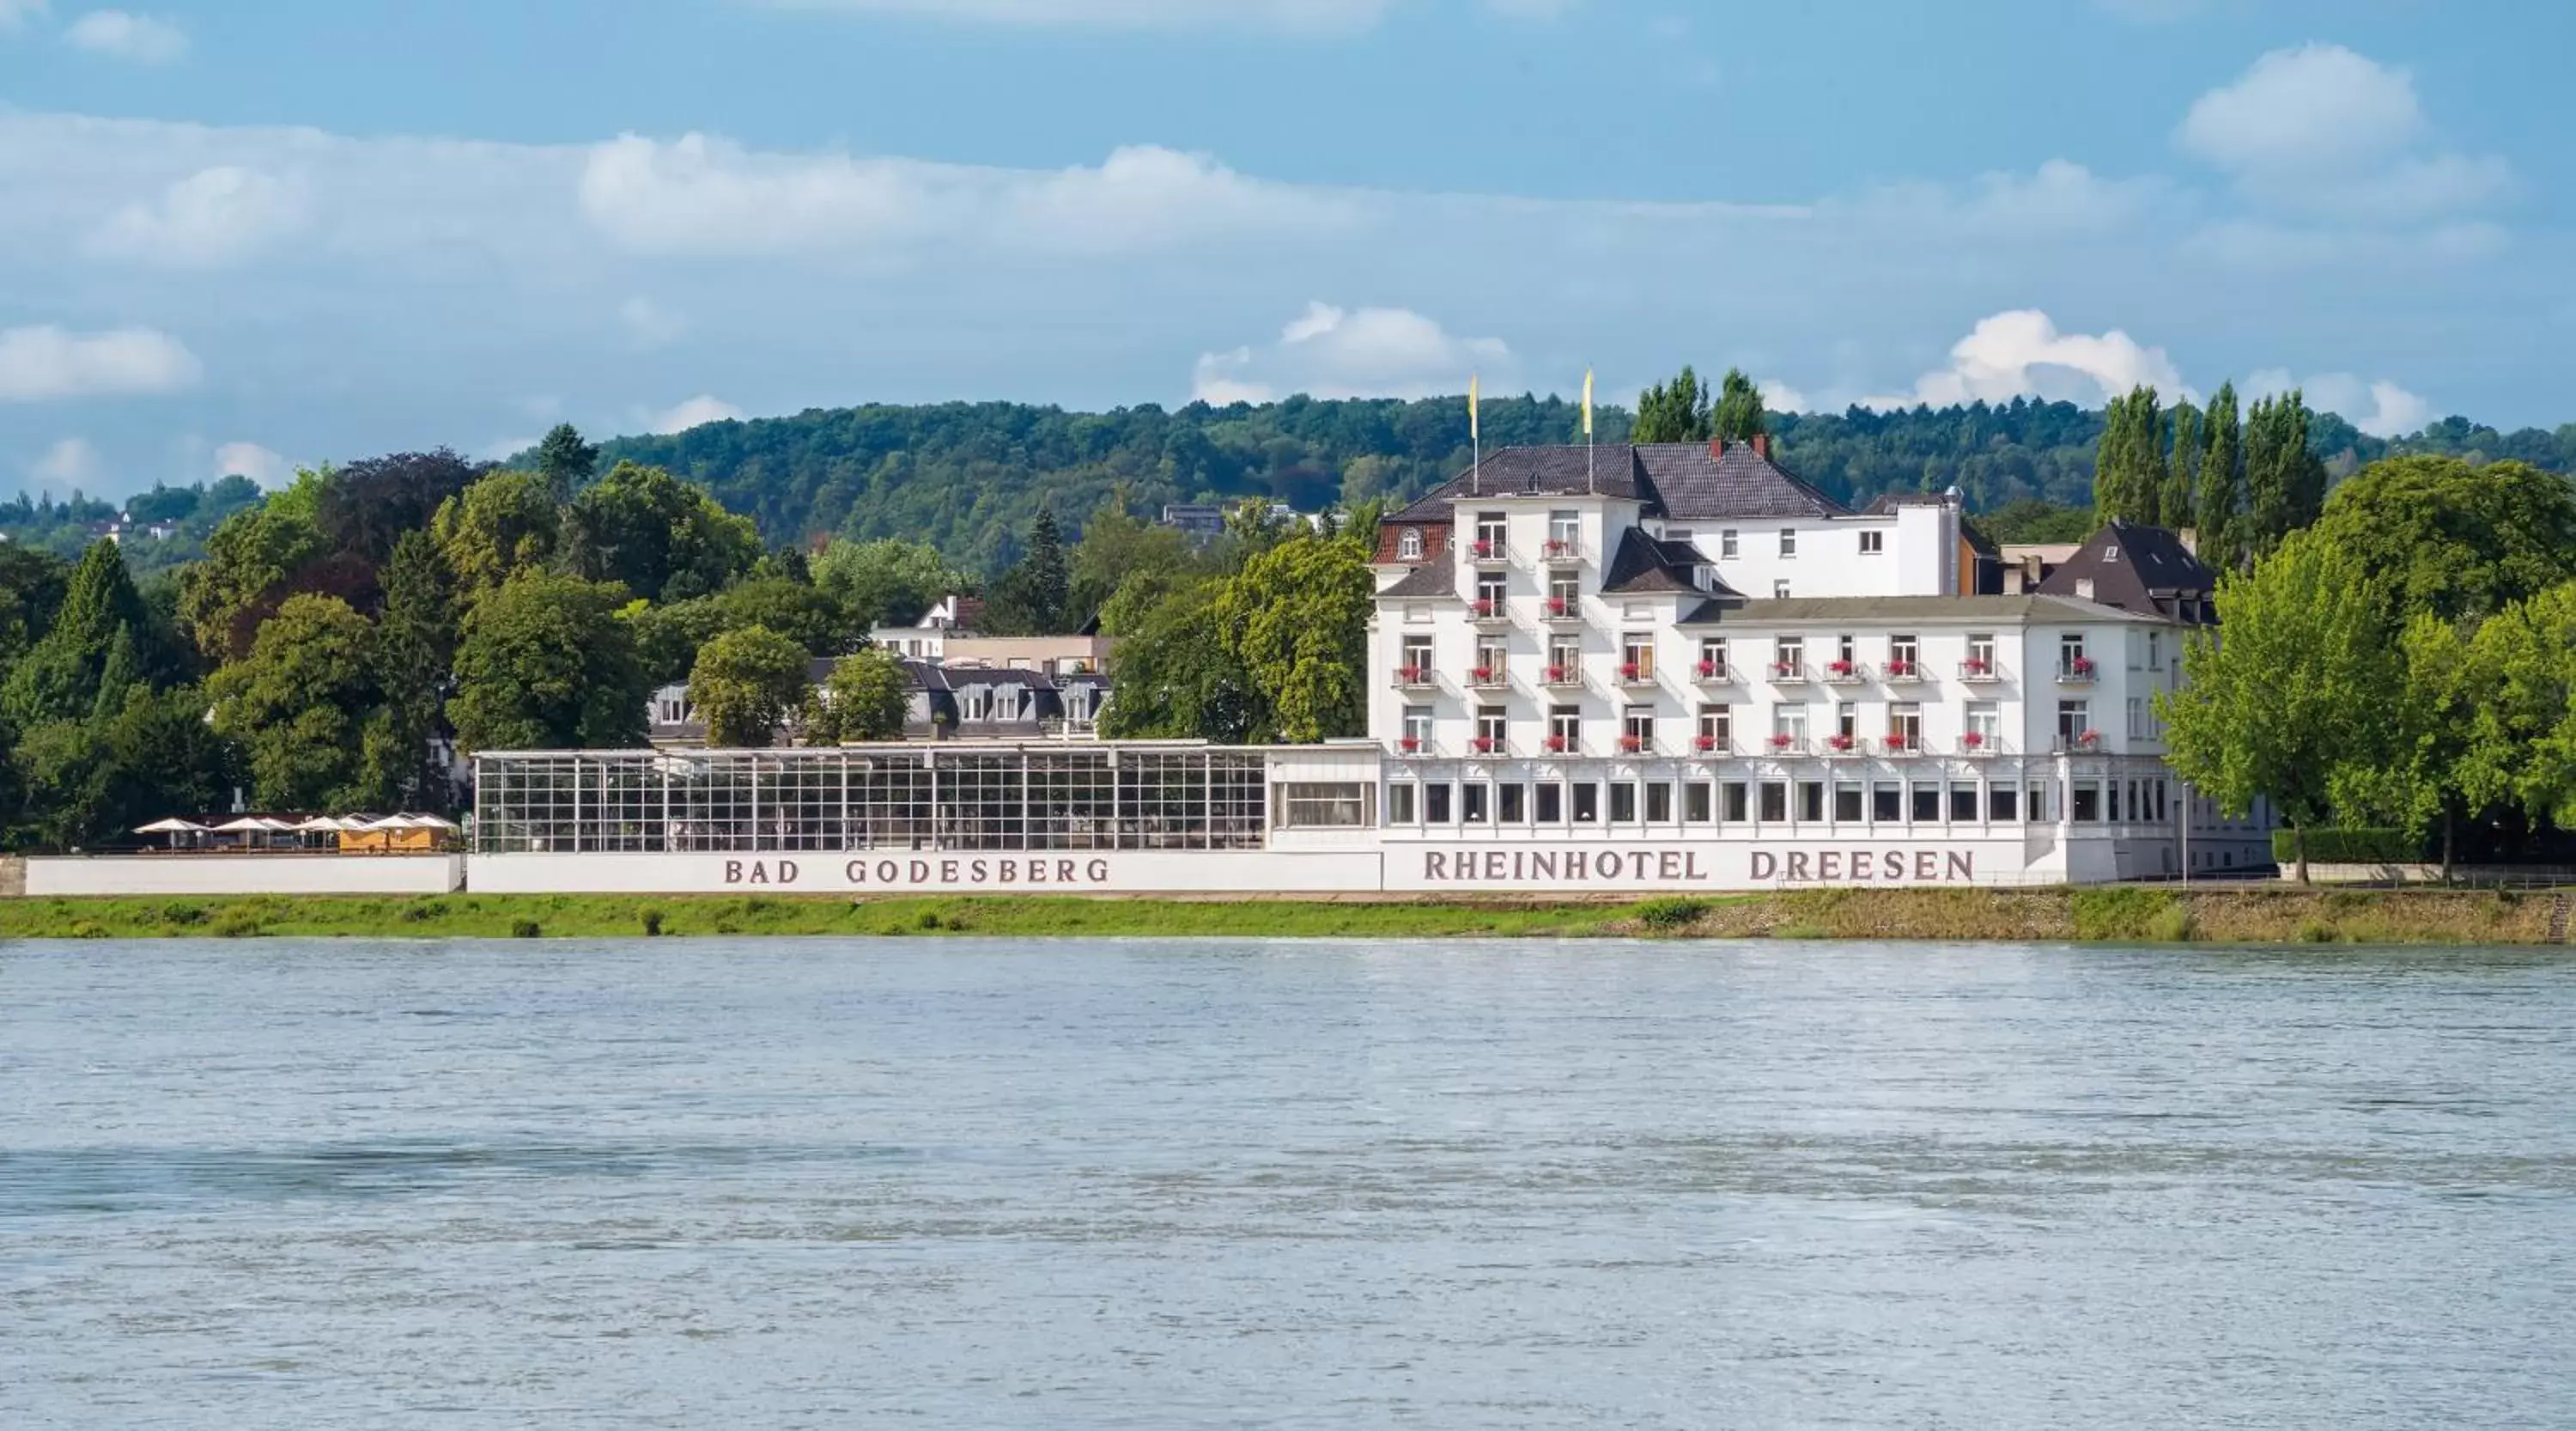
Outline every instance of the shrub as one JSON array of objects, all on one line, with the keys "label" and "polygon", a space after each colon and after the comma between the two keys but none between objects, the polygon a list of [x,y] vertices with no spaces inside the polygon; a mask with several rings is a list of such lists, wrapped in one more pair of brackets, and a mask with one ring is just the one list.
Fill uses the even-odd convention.
[{"label": "shrub", "polygon": [[397,915],[398,921],[409,924],[417,924],[429,922],[437,912],[431,905],[416,902],[404,906]]},{"label": "shrub", "polygon": [[258,915],[254,911],[243,909],[228,909],[215,919],[210,932],[221,938],[246,938],[259,936],[263,931]]},{"label": "shrub", "polygon": [[[2341,864],[2391,864],[2424,862],[2428,854],[2423,841],[2400,829],[2367,827],[2331,827],[2306,830],[2304,840],[2307,857],[2312,863]],[[2298,833],[2285,828],[2271,832],[2272,851],[2275,862],[2286,868],[2294,865],[2298,857]]]},{"label": "shrub", "polygon": [[2160,943],[2183,943],[2196,941],[2200,934],[2198,924],[2187,904],[2177,900],[2151,918],[2148,925],[2147,935],[2150,940]]},{"label": "shrub", "polygon": [[73,923],[68,932],[70,938],[83,940],[102,939],[109,937],[109,931],[95,920],[83,919]]},{"label": "shrub", "polygon": [[2311,919],[2302,923],[2297,932],[2299,942],[2314,943],[2338,943],[2342,936],[2335,927],[2323,921]]},{"label": "shrub", "polygon": [[513,920],[511,928],[511,937],[518,939],[534,939],[542,937],[541,927],[538,921],[521,918]]},{"label": "shrub", "polygon": [[164,922],[181,926],[192,926],[204,923],[210,918],[205,908],[199,904],[182,901],[173,901],[163,906],[161,913]]},{"label": "shrub", "polygon": [[918,929],[934,931],[942,929],[946,923],[936,910],[925,910],[919,916],[916,922]]},{"label": "shrub", "polygon": [[662,935],[665,917],[663,912],[656,908],[647,908],[641,911],[640,920],[643,934],[648,937],[657,937]]},{"label": "shrub", "polygon": [[2162,890],[2139,888],[2109,888],[2074,891],[2069,902],[2077,939],[2086,941],[2155,940],[2157,922],[2180,904],[2175,895]]},{"label": "shrub", "polygon": [[1638,920],[1649,929],[1666,932],[1682,929],[1695,923],[1708,912],[1711,906],[1706,900],[1675,896],[1648,900],[1638,906],[1636,912]]}]

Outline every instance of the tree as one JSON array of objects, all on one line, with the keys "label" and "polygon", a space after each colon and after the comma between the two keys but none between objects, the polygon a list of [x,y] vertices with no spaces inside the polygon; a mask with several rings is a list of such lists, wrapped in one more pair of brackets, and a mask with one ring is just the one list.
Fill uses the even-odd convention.
[{"label": "tree", "polygon": [[2457,457],[2418,455],[2383,459],[2346,480],[2327,504],[2316,529],[2361,563],[2390,604],[2383,616],[2392,632],[2418,612],[2447,621],[2490,614],[2576,577],[2576,502],[2564,479],[2514,461],[2476,467]]},{"label": "tree", "polygon": [[365,617],[335,597],[300,595],[288,598],[260,628],[249,655],[220,669],[209,683],[215,730],[243,748],[258,803],[276,810],[352,809],[364,803],[361,730],[376,701],[371,629]]},{"label": "tree", "polygon": [[1060,634],[1069,628],[1068,608],[1071,602],[1071,580],[1059,530],[1051,511],[1041,506],[1032,526],[1026,554],[995,583],[985,609],[989,630],[998,635]]},{"label": "tree", "polygon": [[2198,553],[2214,570],[2233,566],[2244,543],[2239,526],[2243,482],[2241,441],[2237,396],[2231,383],[2224,383],[2213,396],[2204,420],[2206,452],[2200,464],[2196,508]]},{"label": "tree", "polygon": [[2246,481],[2250,496],[2249,544],[2258,557],[2275,549],[2288,534],[2314,523],[2323,505],[2326,481],[2323,465],[2309,449],[2310,414],[2298,389],[2287,394],[2256,402],[2249,416],[2245,431]]},{"label": "tree", "polygon": [[402,453],[355,462],[331,472],[318,491],[314,515],[315,525],[329,550],[354,557],[371,569],[383,562],[403,534],[426,529],[441,506],[473,483],[479,471],[452,451],[443,448],[429,453]]},{"label": "tree", "polygon": [[883,650],[867,649],[842,658],[807,703],[804,722],[807,744],[822,746],[902,739],[909,705],[910,682],[901,663]]},{"label": "tree", "polygon": [[560,543],[562,511],[545,475],[523,471],[500,471],[487,474],[438,509],[431,528],[447,563],[468,598],[499,585],[518,572],[546,565],[554,556]]},{"label": "tree", "polygon": [[705,719],[709,746],[727,748],[763,748],[770,745],[789,714],[804,706],[810,689],[807,652],[798,642],[763,627],[753,626],[719,635],[699,653],[689,679],[690,701]]},{"label": "tree", "polygon": [[2187,400],[2180,400],[2172,411],[2172,450],[2164,465],[2162,483],[2158,493],[2157,524],[2175,532],[2191,526],[2194,520],[2193,495],[2203,451],[2201,411]]},{"label": "tree", "polygon": [[595,475],[599,454],[597,446],[585,441],[578,429],[567,422],[551,429],[540,442],[537,453],[536,470],[546,488],[557,501],[567,500]]},{"label": "tree", "polygon": [[755,525],[723,510],[705,490],[680,481],[664,470],[623,461],[573,499],[566,516],[564,543],[570,568],[588,580],[620,583],[652,602],[671,601],[718,592],[753,565],[761,554]]},{"label": "tree", "polygon": [[71,565],[53,554],[12,543],[0,543],[0,681],[4,681],[12,666],[44,636],[63,604],[72,571]]},{"label": "tree", "polygon": [[1069,614],[1076,625],[1098,613],[1130,575],[1143,570],[1183,571],[1200,566],[1203,558],[1179,529],[1143,521],[1128,512],[1127,489],[1121,487],[1088,518],[1070,560],[1071,591]]},{"label": "tree", "polygon": [[2506,803],[2535,820],[2548,820],[2563,829],[2576,828],[2576,584],[2570,582],[2509,606],[2478,629],[2470,665],[2486,678],[2477,703],[2476,726],[2464,765],[2463,789],[2471,808]]},{"label": "tree", "polygon": [[1694,369],[1687,364],[1671,382],[1650,387],[1641,395],[1630,441],[1641,443],[1709,442],[1716,428],[1708,394],[1703,391]]},{"label": "tree", "polygon": [[203,658],[213,663],[233,659],[248,652],[259,624],[278,602],[290,579],[323,554],[327,547],[310,514],[311,501],[291,489],[272,496],[265,504],[228,517],[208,539],[206,558],[182,571],[179,610],[180,621]]},{"label": "tree", "polygon": [[129,664],[135,659],[134,645],[146,627],[148,613],[128,574],[118,544],[103,539],[90,545],[67,583],[61,606],[45,634],[11,670],[5,687],[0,687],[0,715],[22,731],[52,720],[85,718],[91,714],[120,635],[127,642]]},{"label": "tree", "polygon": [[2096,460],[2095,503],[2103,521],[2119,520],[2152,525],[2159,519],[2165,482],[2164,427],[2156,389],[2142,386],[2109,403]]},{"label": "tree", "polygon": [[124,841],[137,826],[169,814],[208,812],[224,808],[233,782],[231,747],[205,722],[206,698],[195,686],[160,692],[131,687],[115,709],[89,719],[49,722],[13,744],[4,780],[24,792],[30,818],[16,831],[12,842],[59,850],[94,848]]},{"label": "tree", "polygon": [[636,655],[633,630],[619,614],[629,599],[623,586],[550,573],[528,572],[513,578],[475,604],[465,615],[455,666],[455,693],[446,707],[461,750],[624,748],[644,743],[648,689]]},{"label": "tree", "polygon": [[1267,707],[1220,624],[1219,612],[1229,584],[1225,579],[1160,572],[1140,572],[1132,575],[1102,611],[1103,629],[1117,638],[1110,655],[1113,697],[1099,719],[1101,734],[1111,739],[1197,739],[1236,745],[1264,737],[1270,725]]},{"label": "tree", "polygon": [[867,627],[829,590],[780,576],[756,577],[740,582],[711,600],[720,613],[722,631],[759,626],[790,638],[815,657],[832,657],[855,650],[867,642]]},{"label": "tree", "polygon": [[973,589],[970,579],[951,565],[935,548],[921,543],[892,539],[858,542],[835,539],[808,563],[814,584],[842,601],[861,630],[883,624],[913,622],[937,600]]},{"label": "tree", "polygon": [[2304,831],[2329,814],[2339,794],[2366,787],[2384,758],[2394,721],[2396,671],[2378,615],[2380,600],[2363,568],[2333,543],[2308,532],[2293,536],[2248,575],[2222,572],[2217,600],[2222,625],[2217,632],[2195,632],[2185,653],[2185,687],[2158,697],[2172,763],[2181,775],[2235,816],[2248,812],[2257,796],[2268,798],[2293,830],[2301,882],[2306,880]]},{"label": "tree", "polygon": [[449,781],[430,761],[431,742],[439,734],[458,630],[448,571],[440,550],[426,532],[410,532],[396,544],[384,572],[385,605],[373,647],[376,683],[384,704],[367,726],[364,747],[369,804],[385,808],[415,810],[450,804]]},{"label": "tree", "polygon": [[1292,540],[1253,560],[1228,585],[1213,612],[1272,716],[1277,740],[1307,744],[1366,732],[1366,628],[1374,612],[1374,582],[1367,564],[1372,555],[1352,540],[1307,537]]},{"label": "tree", "polygon": [[1763,399],[1758,387],[1740,369],[1730,368],[1722,379],[1721,390],[1711,418],[1712,436],[1731,442],[1747,442],[1767,432]]}]

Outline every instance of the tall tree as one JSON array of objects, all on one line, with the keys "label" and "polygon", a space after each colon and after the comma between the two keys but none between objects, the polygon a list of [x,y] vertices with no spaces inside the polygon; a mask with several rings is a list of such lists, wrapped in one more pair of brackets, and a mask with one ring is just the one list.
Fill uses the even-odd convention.
[{"label": "tall tree", "polygon": [[2172,446],[2166,461],[2158,505],[2158,525],[2177,531],[2191,526],[2194,520],[2193,495],[2204,448],[2201,411],[2186,399],[2178,401],[2172,411]]},{"label": "tall tree", "polygon": [[1703,389],[1694,369],[1687,365],[1671,381],[1650,387],[1642,394],[1630,439],[1637,443],[1708,442],[1716,430],[1709,396]]},{"label": "tall tree", "polygon": [[2230,381],[2214,394],[2204,420],[2206,452],[2200,464],[2195,519],[2199,554],[2214,570],[2232,567],[2243,544],[2240,528],[2240,511],[2242,500],[2242,447],[2237,396]]},{"label": "tall tree", "polygon": [[2104,521],[2117,520],[2154,525],[2161,516],[2162,490],[2165,484],[2164,425],[2156,389],[2143,386],[2109,402],[2097,455],[2095,495],[2097,511]]},{"label": "tall tree", "polygon": [[705,490],[685,483],[660,468],[622,462],[574,498],[567,512],[564,544],[571,569],[589,580],[622,583],[637,595],[659,602],[713,594],[750,569],[762,554],[756,528],[749,520],[724,511]]},{"label": "tall tree", "polygon": [[949,595],[971,591],[973,582],[928,544],[888,538],[870,541],[832,540],[808,565],[815,585],[839,598],[862,629],[882,624],[908,624],[918,619],[931,605]]},{"label": "tall tree", "polygon": [[376,683],[384,702],[366,726],[364,745],[369,804],[388,809],[417,810],[450,805],[449,779],[431,760],[431,745],[440,732],[458,629],[449,571],[438,547],[426,532],[411,532],[397,542],[384,571],[385,606],[373,643]]},{"label": "tall tree", "polygon": [[1102,611],[1103,629],[1118,639],[1110,654],[1114,696],[1100,718],[1101,734],[1112,739],[1197,739],[1229,745],[1267,738],[1271,723],[1267,703],[1244,667],[1220,615],[1229,584],[1225,579],[1150,571],[1133,574]]},{"label": "tall tree", "polygon": [[1202,555],[1179,529],[1142,521],[1128,510],[1129,490],[1122,486],[1089,517],[1072,552],[1070,614],[1076,624],[1097,613],[1132,573],[1145,570],[1182,571],[1201,565]]},{"label": "tall tree", "polygon": [[426,529],[441,506],[470,486],[479,470],[452,451],[443,448],[429,453],[401,453],[354,462],[330,473],[319,489],[315,510],[315,525],[330,550],[356,559],[371,569],[382,564],[403,534]]},{"label": "tall tree", "polygon": [[2447,622],[2488,615],[2576,577],[2576,500],[2565,479],[2511,460],[2477,467],[2455,456],[2411,455],[2377,461],[2346,480],[2327,503],[2315,528],[2362,564],[2388,603],[2383,617],[2392,633],[2419,612]]},{"label": "tall tree", "polygon": [[2576,828],[2576,583],[2569,583],[2514,604],[2480,626],[2473,644],[2472,665],[2489,678],[2478,701],[2476,730],[2463,781],[2471,806],[2508,804],[2536,822],[2546,820],[2562,829]]},{"label": "tall tree", "polygon": [[540,442],[537,453],[536,471],[558,502],[568,500],[595,475],[599,454],[599,447],[586,441],[574,425],[562,423],[550,430]]},{"label": "tall tree", "polygon": [[439,508],[431,528],[448,565],[467,597],[497,586],[516,573],[549,563],[560,544],[562,511],[545,475],[522,471],[497,471],[483,476]]},{"label": "tall tree", "polygon": [[212,664],[247,654],[259,625],[282,598],[289,581],[322,556],[328,548],[311,514],[312,501],[293,488],[226,519],[208,539],[206,558],[182,570],[178,617],[201,655]]},{"label": "tall tree", "polygon": [[1366,627],[1374,611],[1374,582],[1367,565],[1372,554],[1348,539],[1309,536],[1292,540],[1253,560],[1228,585],[1214,612],[1274,720],[1277,740],[1305,744],[1366,732]]},{"label": "tall tree", "polygon": [[803,708],[810,692],[807,651],[798,642],[762,627],[754,626],[721,634],[701,649],[689,679],[690,702],[706,721],[708,745],[723,748],[764,748],[770,746],[789,715]]},{"label": "tall tree", "polygon": [[2258,556],[2275,549],[2288,534],[2313,523],[2322,507],[2327,480],[2322,465],[2309,448],[2310,415],[2299,390],[2256,402],[2249,415],[2245,435],[2247,485],[2250,497],[2249,544]]},{"label": "tall tree", "polygon": [[465,615],[455,665],[456,693],[447,705],[461,750],[624,748],[644,743],[647,687],[629,622],[620,616],[629,599],[623,586],[533,571],[514,578],[479,600]]},{"label": "tall tree", "polygon": [[1058,634],[1069,628],[1068,609],[1071,603],[1071,579],[1061,534],[1051,510],[1042,506],[1033,523],[1026,552],[1020,561],[995,582],[986,607],[987,624],[995,634],[1014,635]]},{"label": "tall tree", "polygon": [[806,743],[819,746],[901,739],[905,727],[911,684],[901,663],[881,649],[867,649],[842,658],[808,700],[804,724]]},{"label": "tall tree", "polygon": [[2372,582],[2358,562],[2315,533],[2296,534],[2246,576],[2222,572],[2217,600],[2224,635],[2196,632],[2186,650],[2184,689],[2156,696],[2174,768],[2231,815],[2245,815],[2257,797],[2268,798],[2293,831],[2300,881],[2307,879],[2304,835],[2333,809],[2338,795],[2375,780],[2395,725],[2396,671]]},{"label": "tall tree", "polygon": [[1739,369],[1729,368],[1721,382],[1721,390],[1711,417],[1711,435],[1731,442],[1747,442],[1767,432],[1763,399],[1757,385]]},{"label": "tall tree", "polygon": [[244,749],[258,804],[277,810],[353,809],[364,803],[362,727],[377,702],[371,628],[365,617],[335,597],[300,595],[288,598],[260,628],[249,655],[220,669],[209,683],[215,730]]},{"label": "tall tree", "polygon": [[44,637],[15,665],[0,692],[0,713],[21,731],[48,721],[89,717],[99,698],[102,680],[122,633],[132,658],[134,645],[147,627],[147,613],[115,542],[101,540],[90,545],[67,583],[62,603]]}]

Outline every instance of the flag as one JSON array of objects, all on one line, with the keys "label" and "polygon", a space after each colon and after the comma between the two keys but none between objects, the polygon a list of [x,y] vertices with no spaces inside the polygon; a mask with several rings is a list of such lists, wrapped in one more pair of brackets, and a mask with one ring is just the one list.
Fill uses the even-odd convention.
[{"label": "flag", "polygon": [[1480,375],[1471,375],[1468,398],[1471,434],[1471,441],[1480,441],[1479,414]]},{"label": "flag", "polygon": [[1592,370],[1587,369],[1583,390],[1583,433],[1588,439],[1594,435],[1594,375]]}]

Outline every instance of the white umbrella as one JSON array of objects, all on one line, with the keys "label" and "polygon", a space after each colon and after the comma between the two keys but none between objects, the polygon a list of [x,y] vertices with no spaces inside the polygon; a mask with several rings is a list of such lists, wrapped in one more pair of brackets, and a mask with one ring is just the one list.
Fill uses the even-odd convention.
[{"label": "white umbrella", "polygon": [[132,833],[141,834],[176,834],[204,833],[209,827],[188,820],[172,817],[136,828]]},{"label": "white umbrella", "polygon": [[436,815],[419,815],[411,817],[417,828],[451,833],[461,831],[461,827],[458,823]]},{"label": "white umbrella", "polygon": [[328,816],[313,816],[293,826],[292,831],[296,833],[338,833],[345,827],[338,819]]},{"label": "white umbrella", "polygon": [[255,833],[270,834],[291,832],[293,827],[281,821],[261,816],[245,816],[214,828],[214,833]]},{"label": "white umbrella", "polygon": [[423,828],[414,817],[400,814],[395,814],[368,823],[363,828],[370,831],[385,831],[389,832],[417,830]]}]

